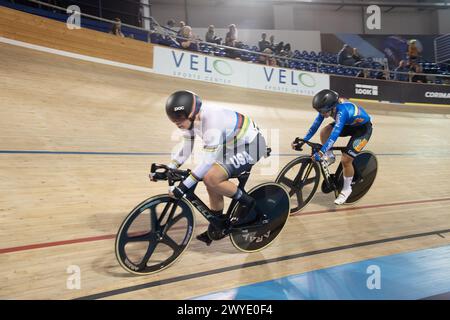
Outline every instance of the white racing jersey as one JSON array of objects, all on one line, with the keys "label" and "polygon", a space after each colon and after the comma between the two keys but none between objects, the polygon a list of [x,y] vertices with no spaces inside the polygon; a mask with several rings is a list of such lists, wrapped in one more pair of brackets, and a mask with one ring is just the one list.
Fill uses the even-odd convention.
[{"label": "white racing jersey", "polygon": [[195,121],[192,130],[183,130],[183,143],[179,150],[172,155],[172,161],[170,166],[174,168],[181,166],[187,160],[191,154],[193,149],[195,136],[201,137],[203,144],[203,153],[202,162],[193,170],[191,175],[185,180],[184,184],[189,188],[204,176],[216,161],[222,159],[224,149],[232,149],[238,146],[251,143],[255,139],[259,132],[259,130],[255,123],[248,117],[234,111],[204,104],[199,113],[200,121]]}]

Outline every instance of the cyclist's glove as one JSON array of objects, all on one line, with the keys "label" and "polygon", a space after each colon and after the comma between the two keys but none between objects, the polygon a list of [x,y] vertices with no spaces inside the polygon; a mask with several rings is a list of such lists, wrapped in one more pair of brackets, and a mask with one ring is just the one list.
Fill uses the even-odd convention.
[{"label": "cyclist's glove", "polygon": [[320,151],[315,153],[314,153],[313,157],[315,161],[319,162],[323,160],[323,158],[324,154]]},{"label": "cyclist's glove", "polygon": [[172,192],[175,198],[179,199],[183,197],[183,195],[190,189],[184,185],[182,181],[179,185],[173,188]]},{"label": "cyclist's glove", "polygon": [[300,139],[298,136],[291,144],[292,148],[297,151],[302,151],[302,147],[304,144],[304,142],[303,141],[299,141]]}]

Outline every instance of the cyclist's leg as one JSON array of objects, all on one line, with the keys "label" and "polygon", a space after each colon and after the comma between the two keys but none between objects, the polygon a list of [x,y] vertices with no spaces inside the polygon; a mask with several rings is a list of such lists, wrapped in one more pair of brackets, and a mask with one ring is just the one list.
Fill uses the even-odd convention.
[{"label": "cyclist's leg", "polygon": [[212,189],[208,187],[207,186],[207,191],[209,196],[210,204],[209,208],[213,211],[218,212],[223,211],[224,207],[224,197],[221,195],[217,193]]},{"label": "cyclist's leg", "polygon": [[343,169],[343,187],[340,193],[334,202],[335,204],[339,205],[344,204],[352,192],[352,189],[351,184],[353,179],[354,173],[354,169],[352,164],[353,160],[353,157],[343,152],[341,162]]},{"label": "cyclist's leg", "polygon": [[354,169],[352,163],[354,158],[345,153],[343,153],[341,162],[343,167],[343,171],[344,177],[353,177],[354,173]]},{"label": "cyclist's leg", "polygon": [[237,186],[233,183],[229,181],[229,174],[227,170],[219,163],[215,163],[203,178],[203,181],[205,184],[209,193],[211,202],[211,208],[216,210],[223,209],[223,196],[231,197],[235,194],[237,190]]},{"label": "cyclist's leg", "polygon": [[[224,203],[224,195],[218,191],[217,186],[224,182],[228,182],[228,174],[222,167],[215,163],[211,168],[206,174],[203,179],[204,184],[206,185],[207,191],[209,195],[210,205],[210,209],[212,213],[217,216],[223,215]],[[208,245],[213,241],[209,237],[207,230],[197,236],[197,239],[204,242]]]},{"label": "cyclist's leg", "polygon": [[353,128],[351,137],[347,145],[346,150],[342,155],[343,177],[344,181],[343,187],[340,194],[336,200],[335,199],[335,204],[343,204],[347,199],[350,195],[352,191],[351,185],[354,175],[353,160],[362,150],[365,146],[370,138],[372,132],[372,128],[371,123],[365,125],[358,128]]},{"label": "cyclist's leg", "polygon": [[329,137],[334,126],[334,123],[333,123],[324,127],[320,132],[320,139],[322,144],[326,144],[325,143]]},{"label": "cyclist's leg", "polygon": [[[334,122],[324,127],[320,132],[320,138],[322,145],[325,144],[328,139],[335,124]],[[329,150],[325,155],[327,161],[330,165],[335,162],[335,156],[331,150]]]}]

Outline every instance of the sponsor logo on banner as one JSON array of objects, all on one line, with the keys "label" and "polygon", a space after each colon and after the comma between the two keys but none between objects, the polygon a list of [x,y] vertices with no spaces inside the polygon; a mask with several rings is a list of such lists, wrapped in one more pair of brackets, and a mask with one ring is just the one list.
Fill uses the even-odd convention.
[{"label": "sponsor logo on banner", "polygon": [[314,73],[298,70],[287,69],[256,65],[250,65],[249,68],[250,72],[249,83],[249,87],[257,89],[280,92],[296,94],[313,96],[320,90],[329,88],[329,75]]},{"label": "sponsor logo on banner", "polygon": [[242,86],[246,86],[246,72],[244,67],[239,65],[239,62],[228,59],[224,59],[217,57],[199,54],[187,51],[156,47],[155,50],[155,61],[154,68],[155,72],[187,79],[205,81],[215,83]]},{"label": "sponsor logo on banner", "polygon": [[426,92],[425,95],[426,98],[435,98],[450,99],[450,93],[440,92]]},{"label": "sponsor logo on banner", "polygon": [[362,95],[367,95],[378,96],[378,86],[369,85],[355,84],[355,94]]}]

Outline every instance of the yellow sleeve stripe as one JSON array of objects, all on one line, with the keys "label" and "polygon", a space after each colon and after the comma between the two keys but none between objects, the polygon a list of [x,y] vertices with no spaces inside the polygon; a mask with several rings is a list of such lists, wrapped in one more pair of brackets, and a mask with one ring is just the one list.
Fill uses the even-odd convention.
[{"label": "yellow sleeve stripe", "polygon": [[175,160],[170,161],[174,164],[175,164],[175,165],[177,168],[181,166],[182,165]]},{"label": "yellow sleeve stripe", "polygon": [[218,146],[210,146],[212,147],[205,146],[203,150],[206,152],[215,152],[218,148]]},{"label": "yellow sleeve stripe", "polygon": [[357,105],[353,103],[352,103],[354,107],[354,115],[352,116],[356,117],[359,113],[359,109]]},{"label": "yellow sleeve stripe", "polygon": [[201,179],[198,179],[195,175],[191,173],[189,176],[189,177],[197,182]]}]

